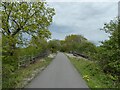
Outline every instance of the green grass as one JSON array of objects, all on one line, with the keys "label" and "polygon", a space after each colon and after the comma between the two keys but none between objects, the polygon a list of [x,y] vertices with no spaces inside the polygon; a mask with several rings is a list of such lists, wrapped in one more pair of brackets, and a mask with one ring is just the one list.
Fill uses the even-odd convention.
[{"label": "green grass", "polygon": [[119,87],[120,88],[118,83],[111,79],[111,75],[108,75],[104,73],[103,72],[98,65],[94,62],[88,60],[80,59],[79,60],[75,58],[69,57],[69,58],[71,62],[82,76],[85,81],[87,82],[88,86],[88,87],[93,89],[94,88],[114,88]]},{"label": "green grass", "polygon": [[36,75],[42,71],[41,67],[42,68],[45,68],[49,63],[50,65],[50,61],[51,62],[53,58],[50,58],[46,57],[46,58],[39,60],[33,64],[31,64],[27,67],[26,68],[22,68],[18,70],[12,74],[11,75],[8,81],[6,81],[6,84],[2,87],[7,89],[8,88],[22,88],[30,82],[32,80],[27,80],[30,79],[32,76],[32,78],[36,76]]}]

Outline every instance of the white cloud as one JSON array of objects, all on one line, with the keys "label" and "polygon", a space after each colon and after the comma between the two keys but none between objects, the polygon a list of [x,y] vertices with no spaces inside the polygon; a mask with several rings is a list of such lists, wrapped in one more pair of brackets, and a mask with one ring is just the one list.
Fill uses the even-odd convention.
[{"label": "white cloud", "polygon": [[[53,38],[62,39],[67,35],[71,33],[80,34],[84,35],[87,39],[92,41],[99,42],[97,41],[108,39],[108,35],[104,32],[99,29],[102,28],[105,22],[109,22],[110,20],[115,18],[118,14],[118,6],[117,2],[84,2],[53,2],[49,2],[49,5],[54,8],[55,8],[56,12],[56,15],[54,17],[53,24],[50,29],[53,33]],[[62,31],[63,30],[65,31]]]}]

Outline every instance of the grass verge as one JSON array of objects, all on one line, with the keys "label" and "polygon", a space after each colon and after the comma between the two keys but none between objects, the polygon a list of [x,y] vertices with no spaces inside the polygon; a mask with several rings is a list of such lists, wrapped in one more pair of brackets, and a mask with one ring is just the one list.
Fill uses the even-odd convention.
[{"label": "grass verge", "polygon": [[11,74],[9,79],[8,82],[6,82],[5,86],[3,88],[7,90],[9,88],[23,88],[34,78],[36,78],[34,77],[38,75],[38,73],[40,73],[44,68],[45,70],[46,65],[47,67],[53,59],[54,58],[48,57],[41,59],[37,61],[33,64],[31,64],[27,67],[25,68],[21,68],[19,69],[15,72]]},{"label": "grass verge", "polygon": [[69,58],[71,62],[82,76],[83,78],[87,83],[89,88],[93,89],[97,88],[120,88],[120,87],[119,87],[120,83],[115,82],[113,79],[110,78],[113,76],[104,73],[96,63],[94,62],[82,59],[72,58],[74,57],[67,57]]}]

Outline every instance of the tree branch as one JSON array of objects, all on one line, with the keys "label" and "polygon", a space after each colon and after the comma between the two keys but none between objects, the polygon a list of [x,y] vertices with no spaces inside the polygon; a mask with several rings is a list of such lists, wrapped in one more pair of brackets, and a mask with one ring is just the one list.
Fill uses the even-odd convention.
[{"label": "tree branch", "polygon": [[[7,34],[10,35],[11,31],[10,33],[9,27],[9,20],[11,12],[13,7],[13,3],[12,2],[12,7],[9,11],[8,14],[6,8],[6,7],[5,3],[6,5],[6,1],[4,4],[2,4],[5,9],[5,12],[7,15],[7,21],[8,25],[6,26],[7,28]],[[9,3],[8,2],[8,4],[9,4]]]},{"label": "tree branch", "polygon": [[22,28],[18,28],[12,35],[12,37],[18,33],[21,29]]},{"label": "tree branch", "polygon": [[[24,29],[24,27],[28,20],[34,16],[38,11],[35,11],[30,17],[26,18],[25,23],[24,21],[24,25],[20,26],[22,25],[18,25],[18,24],[14,19],[13,21],[17,24],[18,28],[12,35],[13,36],[17,34],[21,29]],[[28,13],[30,13],[30,10],[32,9],[30,9]]]}]

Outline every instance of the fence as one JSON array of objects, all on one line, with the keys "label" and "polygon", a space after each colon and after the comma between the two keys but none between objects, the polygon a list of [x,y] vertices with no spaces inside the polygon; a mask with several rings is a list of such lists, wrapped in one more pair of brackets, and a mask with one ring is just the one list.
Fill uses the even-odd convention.
[{"label": "fence", "polygon": [[48,52],[44,52],[39,54],[35,56],[31,55],[26,55],[18,57],[19,60],[18,64],[18,68],[25,67],[29,66],[29,65],[34,63],[38,60],[46,56],[48,56],[49,52],[47,51]]},{"label": "fence", "polygon": [[73,54],[75,56],[80,56],[84,58],[89,59],[89,57],[85,55],[74,51],[70,51],[69,53]]}]

